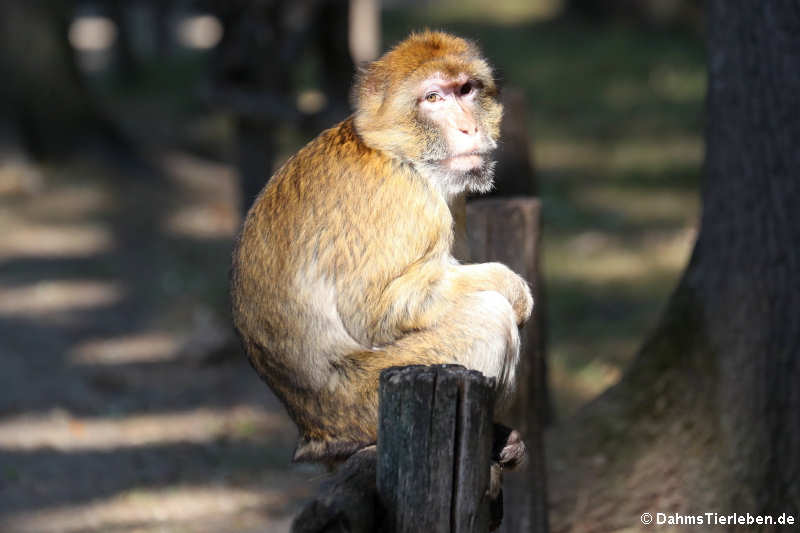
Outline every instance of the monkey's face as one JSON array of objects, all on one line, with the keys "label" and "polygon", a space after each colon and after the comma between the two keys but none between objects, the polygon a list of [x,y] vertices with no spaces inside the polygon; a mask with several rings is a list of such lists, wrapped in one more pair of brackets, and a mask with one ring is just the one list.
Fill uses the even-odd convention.
[{"label": "monkey's face", "polygon": [[356,129],[367,145],[412,165],[447,197],[466,191],[485,192],[491,188],[494,164],[490,156],[496,145],[502,112],[490,67],[472,42],[440,32],[422,32],[411,36],[372,64],[359,76],[354,92]]},{"label": "monkey's face", "polygon": [[501,108],[487,92],[479,78],[460,73],[454,76],[448,76],[437,72],[420,82],[416,91],[416,124],[423,142],[418,167],[448,194],[457,194],[465,190],[473,192],[485,192],[491,188],[494,164],[492,154],[497,145],[496,139]]}]

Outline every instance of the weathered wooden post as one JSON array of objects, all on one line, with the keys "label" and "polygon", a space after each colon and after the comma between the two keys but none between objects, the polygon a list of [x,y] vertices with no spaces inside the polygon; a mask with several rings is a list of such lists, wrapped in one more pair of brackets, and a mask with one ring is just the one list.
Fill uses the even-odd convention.
[{"label": "weathered wooden post", "polygon": [[538,263],[541,204],[538,199],[526,197],[478,200],[467,205],[468,228],[471,259],[476,262],[500,261],[532,283],[535,303],[533,315],[522,330],[520,362],[517,372],[517,388],[505,419],[499,420],[518,430],[527,446],[528,461],[519,469],[504,478],[505,508],[503,522],[499,529],[500,533],[546,533],[548,529],[548,516],[543,435],[548,405],[542,335],[543,295],[538,273]]},{"label": "weathered wooden post", "polygon": [[493,434],[494,381],[475,371],[456,365],[393,367],[382,372],[380,383],[380,413],[377,451],[372,447],[355,454],[322,485],[318,494],[295,519],[292,529],[293,533],[328,533],[337,532],[360,533],[485,533],[489,531],[490,514],[488,490],[490,473],[490,458]]},{"label": "weathered wooden post", "polygon": [[489,501],[487,493],[489,481],[489,464],[493,432],[494,381],[477,372],[453,365],[437,365],[429,367],[415,366],[388,369],[382,372],[380,386],[380,420],[378,436],[377,486],[379,498],[385,511],[383,527],[387,533],[487,533],[489,526]]}]

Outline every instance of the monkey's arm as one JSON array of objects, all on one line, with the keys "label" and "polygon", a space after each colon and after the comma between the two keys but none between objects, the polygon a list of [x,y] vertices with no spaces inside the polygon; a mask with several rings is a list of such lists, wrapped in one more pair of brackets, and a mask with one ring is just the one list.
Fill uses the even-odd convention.
[{"label": "monkey's arm", "polygon": [[424,329],[436,323],[466,294],[483,291],[494,291],[503,295],[513,307],[518,325],[524,323],[531,314],[533,303],[530,288],[524,280],[504,265],[497,263],[461,265],[451,260],[444,260],[421,262],[410,267],[400,276],[391,281],[381,295],[380,314],[375,330],[395,338],[408,331]]},{"label": "monkey's arm", "polygon": [[533,299],[529,285],[525,280],[501,263],[483,263],[479,264],[465,265],[454,264],[448,271],[452,286],[448,289],[458,295],[470,292],[485,290],[494,290],[503,295],[513,307],[518,325],[524,324],[530,316],[533,306]]}]

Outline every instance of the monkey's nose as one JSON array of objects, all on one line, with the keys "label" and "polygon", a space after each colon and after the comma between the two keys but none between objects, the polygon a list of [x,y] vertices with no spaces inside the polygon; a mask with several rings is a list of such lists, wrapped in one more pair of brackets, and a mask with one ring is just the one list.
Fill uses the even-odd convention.
[{"label": "monkey's nose", "polygon": [[475,135],[478,131],[478,123],[471,115],[471,114],[462,109],[458,109],[453,112],[448,122],[450,127],[465,135]]},{"label": "monkey's nose", "polygon": [[478,128],[476,123],[460,123],[457,127],[460,132],[467,135],[474,135],[478,133]]}]

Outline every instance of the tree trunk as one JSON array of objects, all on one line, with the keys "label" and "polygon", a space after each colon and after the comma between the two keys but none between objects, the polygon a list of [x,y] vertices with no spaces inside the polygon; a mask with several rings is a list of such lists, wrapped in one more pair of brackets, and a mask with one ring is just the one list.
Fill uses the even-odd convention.
[{"label": "tree trunk", "polygon": [[67,39],[70,5],[67,1],[45,2],[0,2],[0,69],[3,79],[0,97],[0,107],[30,153],[39,158],[62,154],[87,145],[96,145],[116,149],[125,144],[119,132],[99,111],[79,72]]},{"label": "tree trunk", "polygon": [[[233,112],[236,124],[238,157],[242,195],[241,212],[246,212],[271,175],[273,162],[277,154],[280,127],[290,122],[316,124],[312,118],[321,118],[325,128],[346,116],[348,90],[353,74],[353,65],[347,49],[347,26],[348,4],[345,0],[264,0],[244,1],[215,0],[209,4],[213,12],[221,19],[224,30],[222,40],[216,50],[215,73],[215,99],[217,104]],[[324,110],[308,117],[301,115],[295,105],[293,80],[305,54],[316,43],[321,65],[320,82],[329,103]],[[313,135],[319,132],[321,126],[314,128]]]},{"label": "tree trunk", "polygon": [[330,124],[345,119],[350,113],[349,98],[355,67],[349,51],[348,40],[350,31],[349,24],[349,3],[345,0],[329,0],[318,5],[314,25],[312,29],[320,60],[320,69],[321,87],[328,100],[327,109],[324,115],[328,123],[322,124],[324,128],[330,127]]},{"label": "tree trunk", "polygon": [[152,0],[152,8],[154,27],[156,56],[159,60],[163,61],[170,57],[174,51],[175,44],[173,36],[173,15],[175,8],[173,0]]},{"label": "tree trunk", "polygon": [[[621,381],[549,437],[551,513],[554,530],[606,531],[638,527],[641,513],[747,513],[776,517],[789,512],[797,522],[800,506],[800,323],[800,92],[800,3],[782,0],[747,1],[712,0],[707,3],[709,70],[707,149],[701,228],[692,257],[661,323]],[[779,526],[751,526],[746,529],[773,530]]]},{"label": "tree trunk", "polygon": [[115,63],[114,67],[116,71],[118,82],[122,85],[126,85],[137,81],[140,75],[140,68],[134,52],[133,43],[133,36],[130,21],[130,15],[127,10],[129,3],[127,0],[110,0],[107,5],[109,16],[114,22],[117,28],[117,37],[114,46]]}]

